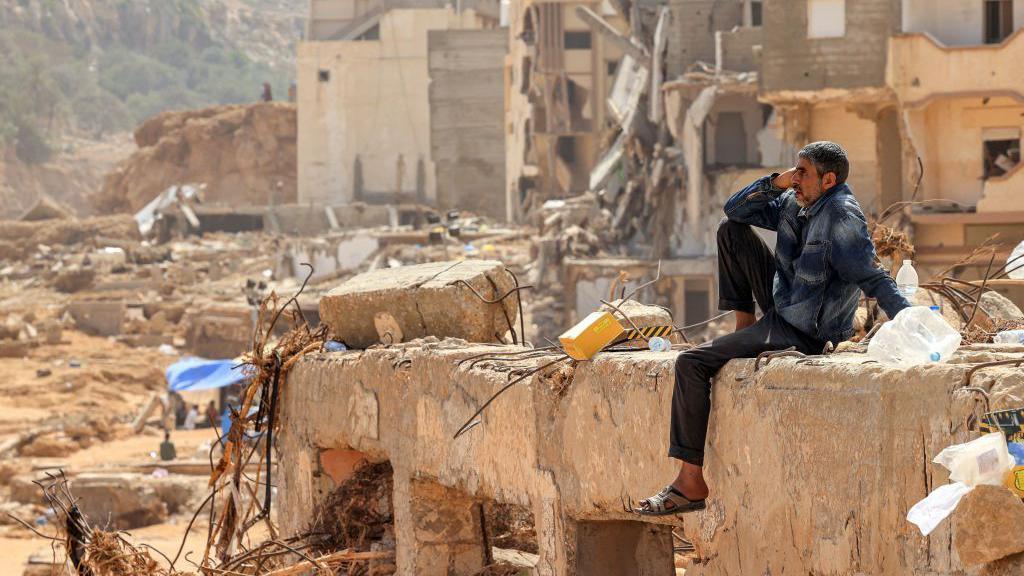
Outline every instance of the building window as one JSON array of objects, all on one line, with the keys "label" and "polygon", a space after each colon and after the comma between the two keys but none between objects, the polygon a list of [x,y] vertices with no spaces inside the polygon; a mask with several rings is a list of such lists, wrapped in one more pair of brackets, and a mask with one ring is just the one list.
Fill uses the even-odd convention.
[{"label": "building window", "polygon": [[1013,0],[985,0],[985,43],[989,44],[1000,43],[1013,32]]},{"label": "building window", "polygon": [[380,27],[379,23],[374,25],[356,38],[354,40],[365,41],[371,41],[380,39]]},{"label": "building window", "polygon": [[983,134],[983,179],[1001,176],[1012,170],[1021,160],[1021,147],[1020,128],[1000,128],[998,129],[984,129]]},{"label": "building window", "polygon": [[567,32],[564,33],[564,48],[567,50],[587,50],[591,49],[591,32]]},{"label": "building window", "polygon": [[615,77],[618,67],[618,61],[606,61],[606,70],[607,76],[611,77]]},{"label": "building window", "polygon": [[328,82],[330,79],[330,71],[325,69],[320,69],[318,72],[318,78],[320,82]]},{"label": "building window", "polygon": [[763,2],[760,0],[753,0],[750,2],[751,18],[751,27],[761,27],[763,22]]},{"label": "building window", "polygon": [[807,5],[808,12],[807,25],[807,37],[811,39],[838,38],[845,36],[845,0],[808,0]]},{"label": "building window", "polygon": [[688,325],[702,322],[711,317],[711,280],[707,278],[693,277],[689,277],[685,279],[684,298],[684,323]]}]

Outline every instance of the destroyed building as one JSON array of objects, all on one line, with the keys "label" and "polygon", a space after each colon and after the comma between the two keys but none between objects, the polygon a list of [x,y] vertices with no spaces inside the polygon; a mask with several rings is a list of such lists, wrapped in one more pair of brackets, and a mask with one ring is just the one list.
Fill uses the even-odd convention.
[{"label": "destroyed building", "polygon": [[502,191],[489,186],[489,182],[502,180],[504,139],[501,126],[502,68],[506,42],[505,31],[499,28],[496,2],[467,2],[455,7],[438,1],[365,3],[352,1],[313,1],[308,25],[309,35],[298,48],[299,168],[299,203],[328,206],[365,202],[373,204],[412,202],[434,205],[442,209],[463,208],[504,218]]}]

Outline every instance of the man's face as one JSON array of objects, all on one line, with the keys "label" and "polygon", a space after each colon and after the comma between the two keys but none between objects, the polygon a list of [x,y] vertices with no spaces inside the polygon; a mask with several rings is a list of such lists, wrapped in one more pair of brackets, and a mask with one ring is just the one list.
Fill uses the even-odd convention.
[{"label": "man's face", "polygon": [[835,175],[830,172],[824,175],[824,179],[817,171],[816,167],[806,158],[800,158],[793,177],[792,186],[796,194],[796,200],[799,206],[806,208],[819,199],[826,190],[835,184]]}]

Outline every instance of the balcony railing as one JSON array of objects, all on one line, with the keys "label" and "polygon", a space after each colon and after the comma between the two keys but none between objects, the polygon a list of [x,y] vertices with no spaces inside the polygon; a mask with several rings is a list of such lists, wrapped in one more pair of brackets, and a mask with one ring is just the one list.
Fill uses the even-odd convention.
[{"label": "balcony railing", "polygon": [[912,106],[925,103],[932,98],[949,95],[980,95],[987,96],[1010,95],[1024,100],[1024,30],[1020,28],[999,44],[964,46],[946,46],[927,33],[900,34],[890,38],[887,72],[887,83],[905,105]]}]

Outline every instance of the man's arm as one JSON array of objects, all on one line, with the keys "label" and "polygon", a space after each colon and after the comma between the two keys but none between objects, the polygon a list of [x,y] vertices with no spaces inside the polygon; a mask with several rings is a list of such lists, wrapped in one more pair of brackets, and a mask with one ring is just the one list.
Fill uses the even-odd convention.
[{"label": "man's arm", "polygon": [[724,212],[730,221],[751,225],[770,230],[777,230],[783,203],[782,195],[790,185],[793,169],[781,175],[774,174],[760,178],[735,194],[727,201],[724,207]]},{"label": "man's arm", "polygon": [[912,305],[898,292],[896,283],[887,272],[875,264],[876,258],[875,248],[868,232],[865,219],[858,214],[848,214],[834,224],[831,262],[833,267],[844,281],[857,284],[867,296],[875,298],[891,320],[899,311]]}]

